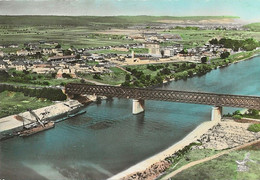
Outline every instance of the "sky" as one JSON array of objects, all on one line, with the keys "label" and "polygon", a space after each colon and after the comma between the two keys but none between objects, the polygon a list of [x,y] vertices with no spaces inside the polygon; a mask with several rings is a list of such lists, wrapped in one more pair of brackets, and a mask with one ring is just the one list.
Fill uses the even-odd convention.
[{"label": "sky", "polygon": [[151,15],[160,16],[164,15],[171,16],[201,16],[210,15],[214,16],[219,15],[225,15],[238,16],[242,19],[250,21],[260,21],[260,0],[0,0],[0,15],[66,15],[73,16],[88,15],[103,16],[126,15]]}]

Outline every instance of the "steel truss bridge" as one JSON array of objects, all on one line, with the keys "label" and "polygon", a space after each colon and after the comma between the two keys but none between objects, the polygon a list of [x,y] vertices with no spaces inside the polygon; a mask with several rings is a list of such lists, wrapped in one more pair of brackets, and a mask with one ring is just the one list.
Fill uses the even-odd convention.
[{"label": "steel truss bridge", "polygon": [[69,95],[81,94],[101,96],[123,98],[141,100],[169,101],[176,102],[197,104],[212,105],[216,107],[234,107],[241,108],[256,109],[260,110],[260,97],[256,96],[248,96],[238,95],[222,94],[199,92],[177,91],[173,90],[166,90],[146,88],[131,88],[115,86],[96,85],[78,84],[70,83],[65,86],[65,93]]}]

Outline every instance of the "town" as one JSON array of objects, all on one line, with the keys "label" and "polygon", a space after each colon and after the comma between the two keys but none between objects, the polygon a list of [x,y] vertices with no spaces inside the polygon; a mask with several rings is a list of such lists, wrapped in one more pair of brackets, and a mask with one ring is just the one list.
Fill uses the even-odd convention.
[{"label": "town", "polygon": [[[7,71],[11,70],[24,71],[34,74],[43,74],[41,75],[51,74],[53,78],[59,79],[66,78],[70,78],[79,79],[83,82],[88,81],[92,83],[99,83],[94,80],[101,80],[100,75],[113,73],[111,69],[112,67],[117,68],[131,74],[133,74],[125,69],[129,67],[136,65],[163,64],[166,63],[177,63],[210,64],[214,61],[212,60],[220,58],[225,59],[230,55],[251,51],[258,48],[259,43],[252,39],[245,40],[246,43],[237,46],[235,41],[223,38],[219,40],[219,44],[217,39],[211,39],[202,46],[198,46],[189,48],[184,47],[179,41],[182,40],[181,36],[177,34],[161,34],[151,31],[142,32],[142,33],[124,37],[132,40],[137,43],[109,46],[82,48],[78,49],[73,47],[66,49],[61,46],[59,42],[47,41],[32,42],[24,43],[24,47],[19,49],[17,44],[2,44],[0,47],[3,51],[6,48],[18,48],[16,52],[6,53],[0,50],[0,70]],[[169,46],[162,46],[163,43],[173,43]],[[41,85],[50,85],[47,81]],[[87,74],[88,78],[92,75],[91,79],[84,78]],[[63,82],[57,87],[66,85]],[[247,47],[249,43],[251,47]],[[166,80],[165,76],[162,80]],[[172,75],[170,79],[174,78]],[[227,42],[230,41],[231,45]]]}]

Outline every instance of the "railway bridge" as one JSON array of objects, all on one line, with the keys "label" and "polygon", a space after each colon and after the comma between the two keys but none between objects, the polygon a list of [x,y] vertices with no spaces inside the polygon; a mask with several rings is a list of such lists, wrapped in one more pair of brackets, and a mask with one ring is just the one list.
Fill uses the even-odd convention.
[{"label": "railway bridge", "polygon": [[236,107],[241,108],[256,109],[260,110],[260,97],[256,96],[248,96],[238,95],[222,94],[199,92],[177,91],[173,90],[166,90],[146,88],[133,88],[114,86],[98,85],[78,84],[74,83],[70,83],[65,86],[65,93],[69,95],[81,94],[112,97],[122,98],[133,99],[133,114],[144,112],[145,108],[145,100],[168,101],[186,103],[198,104],[211,105],[213,106],[212,111],[211,120],[220,121],[222,116],[222,107]]}]

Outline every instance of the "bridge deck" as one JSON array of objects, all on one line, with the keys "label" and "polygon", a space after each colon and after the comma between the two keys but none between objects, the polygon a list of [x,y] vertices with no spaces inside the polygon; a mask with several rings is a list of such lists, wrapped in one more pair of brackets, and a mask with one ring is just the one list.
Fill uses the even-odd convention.
[{"label": "bridge deck", "polygon": [[234,107],[253,109],[257,109],[260,110],[260,97],[256,96],[247,96],[237,95],[219,94],[213,93],[195,92],[181,91],[169,90],[165,90],[145,88],[130,88],[114,86],[97,85],[77,84],[71,83],[66,85],[65,90],[66,94],[80,94],[97,95],[102,96],[123,98],[132,99],[154,100],[163,101],[167,101],[187,103],[200,104],[219,106]]}]

